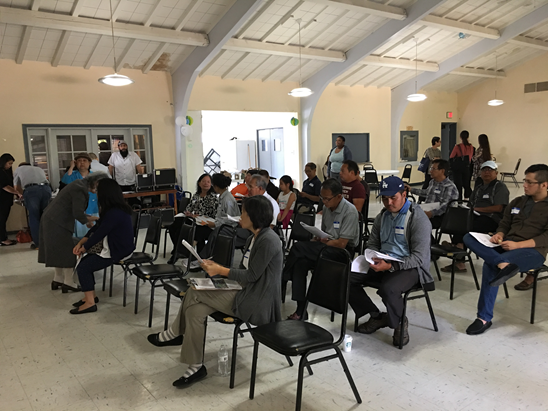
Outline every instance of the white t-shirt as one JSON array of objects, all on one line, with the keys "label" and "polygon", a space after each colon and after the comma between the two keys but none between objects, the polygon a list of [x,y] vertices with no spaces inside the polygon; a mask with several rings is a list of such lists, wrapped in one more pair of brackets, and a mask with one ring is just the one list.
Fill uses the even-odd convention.
[{"label": "white t-shirt", "polygon": [[[278,201],[280,210],[283,211],[285,210],[290,197],[292,193],[294,192],[290,191],[286,194],[282,193],[281,191],[278,197]],[[290,210],[294,210],[295,202],[294,200],[291,205]]]},{"label": "white t-shirt", "polygon": [[136,182],[136,166],[141,164],[142,162],[138,155],[133,152],[128,152],[128,154],[125,158],[118,152],[114,152],[107,163],[115,168],[115,178],[118,183],[123,186],[134,185]]},{"label": "white t-shirt", "polygon": [[273,219],[271,225],[276,225],[277,223],[277,217],[280,212],[280,209],[278,204],[276,200],[274,200],[265,190],[265,193],[263,195],[271,202],[273,209]]},{"label": "white t-shirt", "polygon": [[250,245],[243,258],[243,264],[246,269],[249,269],[249,258],[251,250],[254,244],[255,238],[256,237],[254,237],[251,242]]},{"label": "white t-shirt", "polygon": [[104,173],[111,177],[110,173],[109,172],[108,167],[102,164],[97,160],[92,160],[91,167],[91,171],[95,173],[96,172]]}]

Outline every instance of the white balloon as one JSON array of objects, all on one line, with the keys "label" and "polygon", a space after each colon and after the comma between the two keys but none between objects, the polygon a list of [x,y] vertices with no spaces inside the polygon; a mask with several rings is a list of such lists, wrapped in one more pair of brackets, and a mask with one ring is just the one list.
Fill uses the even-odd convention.
[{"label": "white balloon", "polygon": [[178,116],[175,120],[176,124],[179,126],[181,126],[186,123],[186,119],[184,117],[180,116]]},{"label": "white balloon", "polygon": [[188,125],[181,126],[181,129],[180,129],[182,136],[187,137],[193,136],[192,135],[193,131],[192,127]]}]

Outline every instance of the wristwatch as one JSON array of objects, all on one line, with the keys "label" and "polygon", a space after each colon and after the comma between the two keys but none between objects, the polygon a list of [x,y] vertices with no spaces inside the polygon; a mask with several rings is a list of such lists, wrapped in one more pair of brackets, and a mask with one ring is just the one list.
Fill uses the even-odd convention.
[{"label": "wristwatch", "polygon": [[395,268],[393,264],[391,264],[391,266],[388,271],[391,272],[395,272]]}]

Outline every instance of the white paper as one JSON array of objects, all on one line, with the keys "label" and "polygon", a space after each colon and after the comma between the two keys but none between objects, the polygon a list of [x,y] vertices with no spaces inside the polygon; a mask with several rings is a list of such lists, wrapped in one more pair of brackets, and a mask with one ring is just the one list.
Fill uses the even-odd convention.
[{"label": "white paper", "polygon": [[183,246],[188,249],[197,260],[200,264],[203,264],[203,260],[202,259],[198,254],[194,248],[185,240],[182,241]]},{"label": "white paper", "polygon": [[403,260],[382,253],[374,250],[368,249],[366,249],[364,255],[365,253],[365,260],[371,264],[375,264],[373,258],[381,259],[387,261],[392,261],[403,262]]},{"label": "white paper", "polygon": [[175,218],[185,217],[185,214],[183,213],[177,213],[179,214],[175,215]]},{"label": "white paper", "polygon": [[246,196],[240,193],[235,193],[235,197],[243,197],[241,198],[245,197],[246,197]]},{"label": "white paper", "polygon": [[232,221],[237,222],[239,223],[240,221],[240,216],[237,217],[233,216],[227,215],[227,218]]},{"label": "white paper", "polygon": [[494,248],[499,246],[499,244],[494,243],[490,242],[491,236],[488,234],[474,232],[470,232],[470,235],[474,237],[481,244],[485,246],[490,248]]},{"label": "white paper", "polygon": [[214,278],[216,279],[206,278],[192,278],[189,280],[196,290],[241,290],[242,286],[236,281],[232,280]]},{"label": "white paper", "polygon": [[301,221],[300,223],[303,228],[314,235],[315,236],[319,238],[324,239],[329,238],[327,239],[332,239],[333,237],[319,229],[313,226],[308,225]]},{"label": "white paper", "polygon": [[200,216],[196,217],[196,223],[199,224],[206,224],[210,222],[215,223],[215,220],[212,218],[205,216]]},{"label": "white paper", "polygon": [[440,203],[439,202],[435,202],[433,203],[427,203],[417,204],[424,212],[431,211],[439,208],[440,207]]},{"label": "white paper", "polygon": [[[469,207],[465,204],[460,203],[458,206],[461,208],[468,209],[469,211],[470,207]],[[475,211],[473,211],[474,214],[479,216],[480,214],[479,212]]]},{"label": "white paper", "polygon": [[367,273],[369,269],[370,264],[367,262],[364,255],[358,255],[360,256],[356,257],[352,263],[351,270],[351,272],[362,273]]}]

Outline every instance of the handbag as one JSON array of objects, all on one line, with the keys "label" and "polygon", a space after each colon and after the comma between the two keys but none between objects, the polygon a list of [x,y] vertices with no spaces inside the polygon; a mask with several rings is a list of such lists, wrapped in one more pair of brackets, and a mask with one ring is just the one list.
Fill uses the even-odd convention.
[{"label": "handbag", "polygon": [[[87,249],[87,254],[101,254],[102,251],[104,247],[103,248],[103,243],[104,239],[101,241],[100,241],[89,249],[88,251]],[[91,234],[90,238],[92,238],[93,234]]]},{"label": "handbag", "polygon": [[418,167],[418,171],[423,173],[427,173],[429,169],[430,163],[430,159],[427,155],[426,157],[426,152],[425,150],[424,156],[421,160],[419,165]]},{"label": "handbag", "polygon": [[28,243],[32,242],[32,238],[28,228],[24,228],[17,233],[16,238],[17,242],[20,243]]}]

